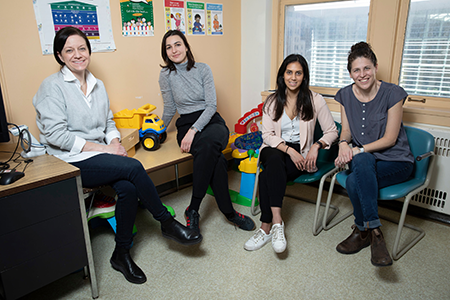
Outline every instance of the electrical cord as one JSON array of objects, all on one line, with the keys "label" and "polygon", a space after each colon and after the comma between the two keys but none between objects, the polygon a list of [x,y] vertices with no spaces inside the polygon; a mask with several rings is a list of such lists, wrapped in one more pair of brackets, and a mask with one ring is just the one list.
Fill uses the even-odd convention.
[{"label": "electrical cord", "polygon": [[[9,169],[10,165],[8,164],[12,159],[16,153],[17,149],[18,149],[19,143],[21,140],[22,139],[20,135],[15,148],[12,155],[11,156],[8,160],[4,162],[0,162],[0,170],[4,170]],[[20,133],[20,128],[15,124],[11,123],[7,123],[7,125],[11,125],[16,127]]]},{"label": "electrical cord", "polygon": [[[22,149],[27,153],[31,151],[32,144],[31,141],[31,136],[30,132],[26,129],[22,129],[19,133],[19,141],[20,139]],[[27,138],[25,140],[24,135],[25,133],[27,136]]]},{"label": "electrical cord", "polygon": [[[13,160],[14,155],[16,154],[19,144],[20,143],[22,148],[26,154],[27,153],[31,151],[32,144],[31,141],[31,136],[30,132],[26,129],[24,129],[20,130],[19,126],[13,123],[7,123],[8,126],[12,126],[16,127],[19,133],[17,143],[15,148],[11,156],[8,160],[4,162],[0,162],[0,171],[2,171],[10,168],[10,166],[9,162],[12,160],[15,162],[18,157]],[[29,163],[33,161],[34,160],[27,160],[24,169],[28,166]],[[20,161],[19,164],[13,169],[15,170],[21,163]],[[24,138],[25,134],[27,136]]]}]

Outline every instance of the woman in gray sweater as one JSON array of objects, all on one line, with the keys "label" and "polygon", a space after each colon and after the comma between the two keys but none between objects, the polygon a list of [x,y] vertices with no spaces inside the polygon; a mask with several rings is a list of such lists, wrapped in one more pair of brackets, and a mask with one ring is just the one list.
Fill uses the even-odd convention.
[{"label": "woman in gray sweater", "polygon": [[193,171],[193,191],[190,204],[185,212],[188,227],[199,231],[199,207],[209,185],[213,190],[219,209],[231,223],[244,230],[253,230],[255,226],[254,222],[250,218],[235,211],[232,205],[228,188],[227,162],[222,153],[223,149],[228,145],[229,132],[224,120],[216,110],[217,99],[213,77],[210,67],[206,64],[195,62],[190,46],[184,34],[176,30],[170,30],[163,36],[161,54],[165,64],[160,73],[159,82],[164,104],[163,122],[168,126],[177,110],[181,117],[176,122],[178,143],[182,152],[189,152],[194,156]]},{"label": "woman in gray sweater", "polygon": [[54,41],[54,55],[62,69],[44,80],[32,101],[37,113],[36,119],[40,134],[40,141],[46,146],[47,152],[79,168],[83,186],[89,188],[106,185],[110,185],[116,192],[118,197],[115,212],[117,227],[115,240],[116,246],[110,261],[113,268],[121,272],[127,280],[133,283],[140,284],[146,282],[146,276],[131,258],[129,251],[132,245],[132,231],[138,205],[138,197],[154,218],[160,222],[163,236],[186,245],[199,243],[202,239],[201,235],[194,230],[187,228],[174,219],[162,204],[154,185],[139,161],[129,157],[120,142],[120,134],[116,128],[112,113],[109,107],[109,100],[103,83],[87,70],[90,62],[91,49],[89,41],[83,32],[73,27],[66,27],[57,32]]}]

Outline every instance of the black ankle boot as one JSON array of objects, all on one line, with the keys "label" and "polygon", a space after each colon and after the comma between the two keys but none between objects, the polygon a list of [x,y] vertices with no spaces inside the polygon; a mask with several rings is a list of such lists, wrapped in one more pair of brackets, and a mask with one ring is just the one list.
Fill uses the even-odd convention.
[{"label": "black ankle boot", "polygon": [[110,260],[112,267],[116,270],[122,273],[128,281],[137,284],[142,284],[147,280],[145,275],[141,269],[135,264],[130,255],[129,250],[124,248],[116,247]]},{"label": "black ankle boot", "polygon": [[198,212],[195,210],[190,210],[189,207],[185,210],[185,218],[187,223],[186,226],[188,228],[196,230],[199,234],[200,233],[199,224],[199,220],[200,216]]},{"label": "black ankle boot", "polygon": [[193,229],[188,228],[184,226],[172,217],[171,218],[161,223],[162,235],[166,238],[171,239],[183,245],[191,245],[199,243],[202,241],[202,236],[200,233]]}]

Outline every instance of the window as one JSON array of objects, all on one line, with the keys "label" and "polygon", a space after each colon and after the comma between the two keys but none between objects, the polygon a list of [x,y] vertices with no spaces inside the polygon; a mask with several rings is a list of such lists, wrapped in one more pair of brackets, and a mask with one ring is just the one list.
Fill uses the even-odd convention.
[{"label": "window", "polygon": [[347,56],[352,44],[362,41],[366,41],[369,15],[370,0],[359,0],[355,1],[348,1],[308,4],[285,5],[284,56],[294,53],[302,54],[308,62],[310,69],[310,86],[340,88],[352,83],[347,70]]},{"label": "window", "polygon": [[404,106],[404,121],[439,125],[449,127],[450,109],[450,0],[280,0],[272,5],[278,12],[271,15],[275,20],[272,30],[275,40],[271,50],[277,54],[272,56],[271,80],[275,82],[277,68],[288,54],[295,52],[304,55],[310,65],[311,81],[311,89],[326,96],[326,101],[332,111],[339,111],[339,104],[331,98],[338,90],[352,82],[346,69],[347,55],[351,45],[364,39],[371,44],[378,58],[378,79],[400,85],[406,90],[409,96]]},{"label": "window", "polygon": [[441,97],[450,98],[450,1],[446,0],[432,0],[424,1],[412,0],[410,5],[404,44],[399,84],[411,95]]}]

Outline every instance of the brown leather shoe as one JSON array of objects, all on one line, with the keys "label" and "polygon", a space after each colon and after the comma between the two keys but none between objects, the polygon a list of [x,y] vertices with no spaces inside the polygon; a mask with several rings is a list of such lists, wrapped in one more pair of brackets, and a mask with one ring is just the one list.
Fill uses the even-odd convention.
[{"label": "brown leather shoe", "polygon": [[358,252],[362,249],[370,245],[369,231],[364,231],[362,232],[358,229],[356,225],[352,225],[353,231],[351,235],[346,239],[344,241],[337,245],[336,250],[341,253],[344,254],[353,254]]},{"label": "brown leather shoe", "polygon": [[383,235],[380,228],[370,229],[370,233],[371,255],[371,261],[373,265],[379,267],[388,266],[392,265],[392,260],[388,251],[386,245]]}]

